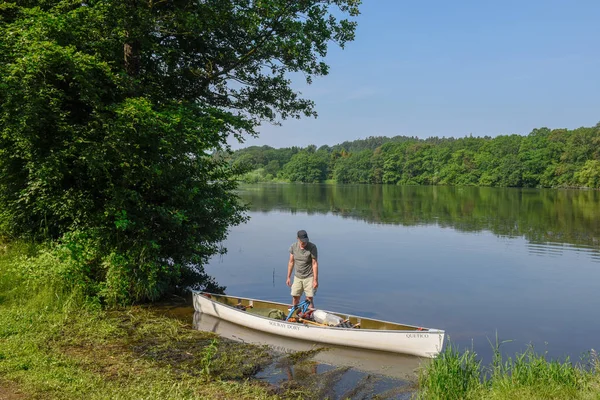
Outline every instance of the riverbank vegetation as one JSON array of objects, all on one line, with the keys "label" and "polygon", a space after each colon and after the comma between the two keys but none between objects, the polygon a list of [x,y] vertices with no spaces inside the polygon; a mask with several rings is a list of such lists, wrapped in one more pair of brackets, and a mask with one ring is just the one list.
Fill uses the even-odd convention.
[{"label": "riverbank vegetation", "polygon": [[376,137],[317,148],[313,145],[303,148],[298,147],[275,149],[268,146],[254,146],[238,150],[229,158],[231,164],[248,171],[242,179],[249,183],[264,181],[280,181],[314,183],[330,180],[340,183],[372,183],[414,185],[443,185],[511,187],[553,187],[600,188],[600,123],[593,127],[584,127],[572,130],[540,128],[534,130],[526,136],[516,135],[501,135],[496,137],[432,138],[423,139],[403,136],[392,137]]},{"label": "riverbank vegetation", "polygon": [[264,348],[231,343],[220,339],[215,334],[192,330],[188,322],[166,317],[144,307],[136,306],[108,311],[86,301],[79,291],[59,291],[41,281],[29,281],[29,270],[19,268],[23,258],[35,254],[39,249],[34,245],[19,242],[9,245],[0,241],[0,394],[9,399],[71,399],[75,398],[98,399],[122,399],[159,398],[163,399],[208,398],[254,399],[297,398],[297,393],[279,392],[278,388],[256,381],[247,381],[258,369],[270,362],[272,355]]},{"label": "riverbank vegetation", "polygon": [[483,366],[474,352],[470,350],[460,351],[451,344],[419,374],[419,399],[459,400],[474,399],[504,399],[508,400],[547,399],[560,399],[587,400],[598,399],[600,392],[600,359],[596,351],[592,350],[579,362],[573,363],[569,360],[549,360],[542,354],[537,353],[530,347],[524,352],[513,357],[503,358],[498,342],[495,346],[494,358],[491,365]]}]

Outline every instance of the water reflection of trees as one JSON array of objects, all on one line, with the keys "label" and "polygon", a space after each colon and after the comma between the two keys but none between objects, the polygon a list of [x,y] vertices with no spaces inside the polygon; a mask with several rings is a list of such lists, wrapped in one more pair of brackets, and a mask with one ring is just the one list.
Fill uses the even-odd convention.
[{"label": "water reflection of trees", "polygon": [[372,185],[264,184],[243,186],[240,191],[241,198],[250,204],[251,211],[264,211],[279,210],[323,214],[327,213],[378,224],[395,224],[407,226],[422,225],[436,225],[469,232],[486,230],[498,235],[513,237],[521,236],[534,243],[553,242],[600,249],[600,192],[595,190],[549,190],[472,187],[416,186]]}]

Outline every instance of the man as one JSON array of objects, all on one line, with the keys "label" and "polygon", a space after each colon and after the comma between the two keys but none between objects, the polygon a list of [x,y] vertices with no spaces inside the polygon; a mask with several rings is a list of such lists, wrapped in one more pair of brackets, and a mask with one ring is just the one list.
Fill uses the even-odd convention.
[{"label": "man", "polygon": [[[313,299],[318,287],[318,273],[317,248],[315,244],[311,243],[305,230],[299,230],[297,233],[297,241],[291,245],[289,250],[290,254],[288,265],[287,279],[286,284],[291,287],[291,294],[293,298],[292,304],[297,305],[303,292],[307,297],[305,298],[311,302],[311,307],[314,308],[314,301]],[[295,268],[295,274],[293,284],[291,282],[291,274]]]}]

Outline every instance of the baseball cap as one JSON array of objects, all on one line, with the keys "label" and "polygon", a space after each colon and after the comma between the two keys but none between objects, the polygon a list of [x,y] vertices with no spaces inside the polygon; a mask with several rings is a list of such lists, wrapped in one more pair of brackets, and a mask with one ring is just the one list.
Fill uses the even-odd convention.
[{"label": "baseball cap", "polygon": [[309,240],[307,233],[305,230],[299,230],[297,233],[298,240],[299,238],[303,243],[307,243]]}]

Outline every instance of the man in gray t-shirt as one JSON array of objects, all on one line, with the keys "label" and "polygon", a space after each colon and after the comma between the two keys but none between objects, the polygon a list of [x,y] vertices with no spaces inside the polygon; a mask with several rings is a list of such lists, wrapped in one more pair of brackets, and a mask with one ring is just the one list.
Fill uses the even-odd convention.
[{"label": "man in gray t-shirt", "polygon": [[[311,303],[312,308],[314,308],[314,301],[313,299],[318,287],[318,273],[317,248],[315,244],[311,243],[305,230],[300,230],[297,234],[297,241],[292,244],[289,249],[290,255],[288,265],[287,279],[286,284],[291,287],[291,294],[293,298],[292,305],[298,305],[302,293],[305,293],[306,297]],[[295,269],[293,285],[291,282],[291,276],[294,269]]]}]

